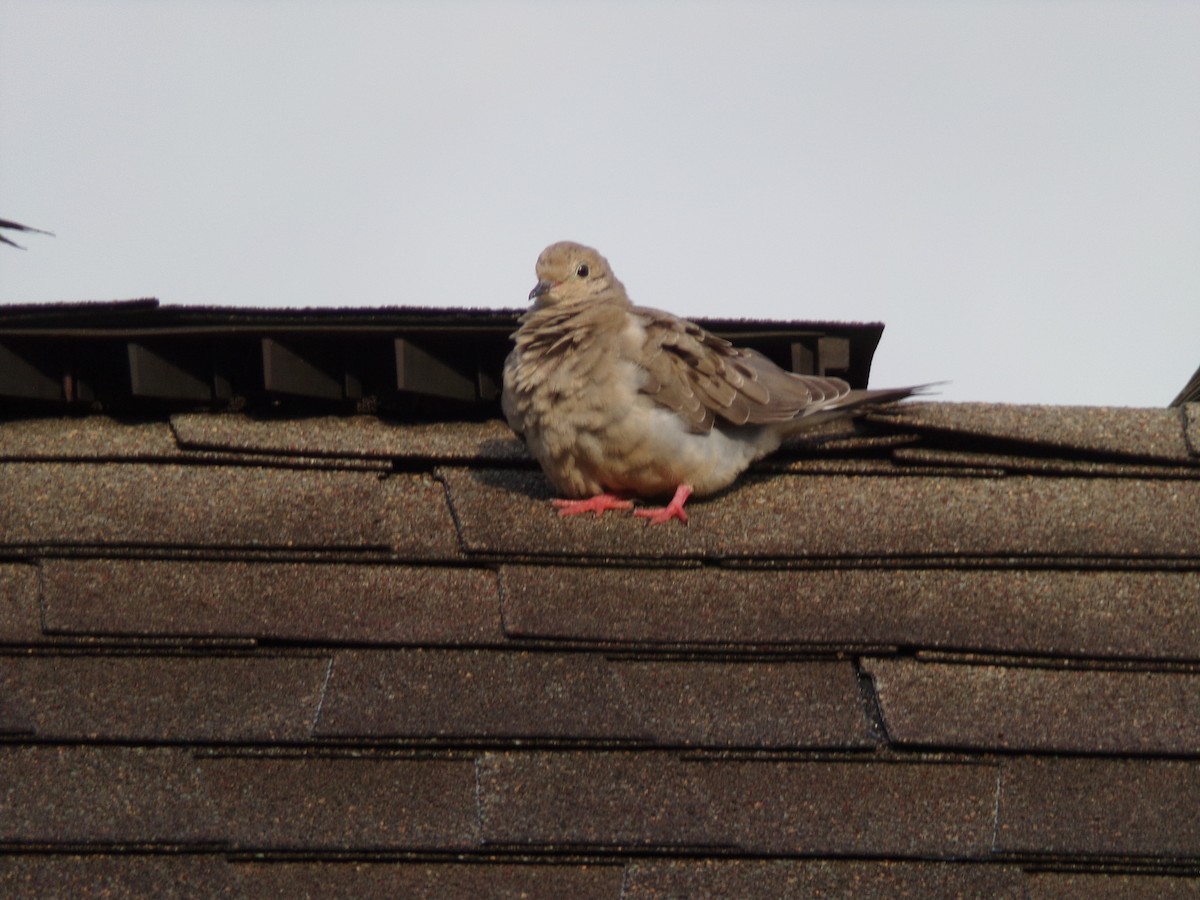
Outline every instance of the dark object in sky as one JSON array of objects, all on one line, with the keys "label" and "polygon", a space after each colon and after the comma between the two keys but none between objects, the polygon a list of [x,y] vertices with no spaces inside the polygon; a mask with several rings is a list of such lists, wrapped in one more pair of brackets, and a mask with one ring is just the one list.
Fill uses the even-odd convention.
[{"label": "dark object in sky", "polygon": [[1196,372],[1192,377],[1187,384],[1174,399],[1169,406],[1175,407],[1179,407],[1186,403],[1191,403],[1200,402],[1200,368]]},{"label": "dark object in sky", "polygon": [[[5,229],[42,234],[53,236],[53,233],[21,224],[13,221],[0,219],[0,230]],[[0,241],[11,246],[21,249],[26,249],[2,234],[0,234]]]}]

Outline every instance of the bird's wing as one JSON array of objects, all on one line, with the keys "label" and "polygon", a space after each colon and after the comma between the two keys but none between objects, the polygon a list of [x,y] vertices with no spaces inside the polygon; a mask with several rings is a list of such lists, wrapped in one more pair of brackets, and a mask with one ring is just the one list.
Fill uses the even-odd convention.
[{"label": "bird's wing", "polygon": [[630,311],[644,327],[646,337],[638,363],[647,373],[642,391],[662,405],[678,413],[696,433],[709,431],[717,419],[732,425],[783,423],[829,407],[852,394],[849,384],[841,379],[799,375],[785,371],[756,350],[736,347],[695,324],[658,310],[636,307]]}]

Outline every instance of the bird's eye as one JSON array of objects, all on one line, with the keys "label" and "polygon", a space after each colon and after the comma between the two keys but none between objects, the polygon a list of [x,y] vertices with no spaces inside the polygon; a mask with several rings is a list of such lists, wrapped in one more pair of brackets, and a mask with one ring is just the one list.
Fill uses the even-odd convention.
[{"label": "bird's eye", "polygon": [[579,277],[584,278],[588,277],[589,273],[589,268],[587,264],[580,264],[577,269],[576,273]]}]

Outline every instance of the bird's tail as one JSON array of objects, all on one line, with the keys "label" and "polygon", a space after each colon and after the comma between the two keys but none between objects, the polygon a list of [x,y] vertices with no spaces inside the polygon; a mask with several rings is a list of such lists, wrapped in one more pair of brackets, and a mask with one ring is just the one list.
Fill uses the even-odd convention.
[{"label": "bird's tail", "polygon": [[891,404],[910,397],[927,395],[946,382],[936,382],[900,388],[868,389],[853,390],[832,404],[830,409],[859,409],[864,407]]},{"label": "bird's tail", "polygon": [[945,382],[936,382],[920,385],[897,388],[869,389],[854,389],[794,419],[785,430],[785,436],[809,430],[822,423],[837,419],[842,419],[874,411],[910,397],[926,395]]}]

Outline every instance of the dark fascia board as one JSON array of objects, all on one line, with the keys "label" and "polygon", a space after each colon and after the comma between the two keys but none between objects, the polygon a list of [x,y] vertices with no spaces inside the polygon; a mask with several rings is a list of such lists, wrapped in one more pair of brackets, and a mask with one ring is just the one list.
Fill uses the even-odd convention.
[{"label": "dark fascia board", "polygon": [[[215,332],[245,329],[309,328],[313,327],[374,328],[416,327],[457,329],[466,328],[513,330],[524,308],[419,307],[413,306],[359,308],[269,308],[161,305],[155,298],[119,301],[95,301],[31,304],[0,304],[0,334],[18,331],[26,335],[33,333],[72,333],[81,328],[123,335],[148,329],[169,329],[175,332],[193,328],[206,328]],[[883,331],[883,323],[869,323],[741,318],[695,318],[696,322],[717,333],[730,332],[744,337],[843,333],[864,335]]]},{"label": "dark fascia board", "polygon": [[[480,411],[494,403],[502,366],[523,309],[396,307],[365,308],[271,309],[162,305],[152,298],[130,301],[0,305],[0,344],[51,379],[66,385],[62,403],[83,401],[109,409],[144,406],[150,397],[171,407],[221,402],[235,397],[252,404],[275,394],[349,404],[369,397],[386,407],[399,397],[424,396],[419,415],[458,419],[464,411],[428,405],[447,400],[472,404]],[[836,375],[865,388],[883,324],[723,319],[696,319],[699,324],[737,344],[753,347],[787,368],[807,373]],[[315,394],[303,386],[313,379],[278,378],[280,372],[265,372],[263,358],[275,359],[281,352],[294,362],[288,372],[317,371],[327,374]],[[39,384],[0,389],[0,409],[9,402],[49,402]]]}]

